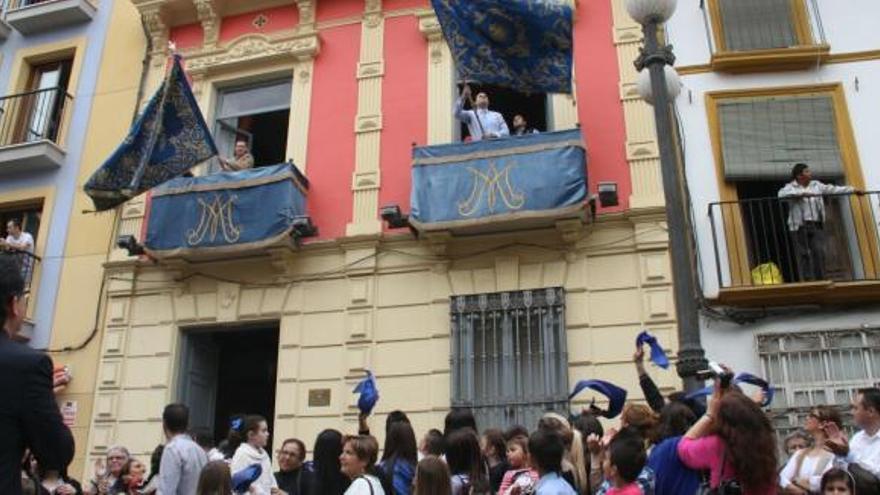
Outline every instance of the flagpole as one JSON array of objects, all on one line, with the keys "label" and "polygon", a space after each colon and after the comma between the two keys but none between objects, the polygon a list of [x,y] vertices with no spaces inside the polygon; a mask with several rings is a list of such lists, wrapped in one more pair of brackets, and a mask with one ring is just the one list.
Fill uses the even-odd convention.
[{"label": "flagpole", "polygon": [[130,198],[134,196],[137,189],[143,177],[147,163],[152,155],[152,153],[161,130],[167,96],[170,90],[170,83],[175,67],[176,47],[173,42],[168,42],[170,52],[169,57],[172,63],[167,70],[163,84],[163,92],[160,100],[154,125],[146,148],[146,152],[142,155],[128,188],[121,190],[122,194]]}]

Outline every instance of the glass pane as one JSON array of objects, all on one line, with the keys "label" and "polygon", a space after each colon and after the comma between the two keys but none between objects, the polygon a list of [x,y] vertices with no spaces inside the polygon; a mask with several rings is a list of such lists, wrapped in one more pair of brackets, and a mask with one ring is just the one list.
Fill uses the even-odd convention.
[{"label": "glass pane", "polygon": [[862,351],[857,349],[843,349],[841,350],[834,350],[829,352],[829,361],[831,369],[831,378],[834,380],[850,380],[863,379],[867,378],[866,368]]},{"label": "glass pane", "polygon": [[778,338],[774,336],[775,337],[763,337],[758,339],[759,351],[761,353],[768,353],[777,352],[781,350],[780,346],[780,342]]},{"label": "glass pane", "polygon": [[808,383],[826,380],[824,366],[819,352],[800,352],[788,354],[788,361],[789,378],[791,383]]},{"label": "glass pane", "polygon": [[236,116],[257,114],[289,108],[290,104],[292,83],[288,80],[272,84],[229,90],[225,91],[221,94],[219,110],[216,118],[224,118]]},{"label": "glass pane", "polygon": [[780,355],[772,355],[766,357],[764,359],[767,370],[769,376],[769,380],[773,383],[781,383],[784,378],[782,363],[782,359]]},{"label": "glass pane", "polygon": [[740,51],[790,47],[798,44],[794,26],[790,0],[719,0],[726,48],[731,51]]}]

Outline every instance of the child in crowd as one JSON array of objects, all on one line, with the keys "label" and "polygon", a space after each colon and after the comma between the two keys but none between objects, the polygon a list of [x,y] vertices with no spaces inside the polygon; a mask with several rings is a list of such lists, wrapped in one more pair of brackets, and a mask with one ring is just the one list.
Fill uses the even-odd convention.
[{"label": "child in crowd", "polygon": [[604,476],[611,486],[606,490],[600,490],[600,495],[645,495],[636,481],[645,465],[647,459],[643,443],[639,435],[630,435],[620,432],[611,441],[608,448],[608,452],[603,462]]},{"label": "child in crowd", "polygon": [[534,493],[538,495],[576,495],[577,493],[572,487],[561,475],[563,458],[565,451],[565,446],[562,438],[555,431],[548,429],[539,429],[529,436],[528,449],[532,463],[539,475],[539,479],[536,483]]},{"label": "child in crowd", "polygon": [[821,482],[821,495],[856,495],[853,476],[850,473],[842,469],[836,468],[832,468],[823,475]]},{"label": "child in crowd", "polygon": [[507,441],[507,458],[510,468],[504,475],[498,491],[498,495],[507,495],[512,493],[512,489],[515,485],[521,487],[520,493],[524,493],[538,481],[538,472],[531,467],[528,446],[528,437],[518,435]]}]

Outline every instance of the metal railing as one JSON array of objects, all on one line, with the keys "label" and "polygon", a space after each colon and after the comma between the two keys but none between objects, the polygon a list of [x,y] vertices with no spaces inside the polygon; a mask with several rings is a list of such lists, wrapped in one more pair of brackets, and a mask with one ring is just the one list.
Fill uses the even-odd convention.
[{"label": "metal railing", "polygon": [[714,259],[720,288],[759,286],[821,281],[856,281],[880,279],[880,254],[878,250],[878,211],[880,207],[880,192],[873,192],[803,196],[784,198],[770,197],[711,203],[708,210],[714,249]]},{"label": "metal railing", "polygon": [[68,113],[72,107],[73,96],[67,93],[64,88],[57,87],[32,91],[0,98],[0,146],[6,146],[43,140],[48,140],[59,144],[60,139]]},{"label": "metal railing", "polygon": [[36,5],[52,3],[59,0],[7,0],[7,10],[13,10],[32,6]]},{"label": "metal railing", "polygon": [[0,256],[8,259],[12,259],[20,268],[24,283],[25,292],[29,293],[32,287],[34,277],[34,273],[41,260],[41,258],[29,252],[10,248],[0,249]]}]

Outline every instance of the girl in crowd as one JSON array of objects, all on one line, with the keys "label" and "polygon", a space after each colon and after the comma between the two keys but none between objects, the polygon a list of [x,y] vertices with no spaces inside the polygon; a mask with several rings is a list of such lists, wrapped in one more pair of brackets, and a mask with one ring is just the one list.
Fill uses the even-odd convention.
[{"label": "girl in crowd", "polygon": [[850,473],[842,469],[834,468],[824,474],[821,481],[821,495],[856,495],[854,479]]},{"label": "girl in crowd", "polygon": [[812,438],[812,447],[799,450],[791,456],[780,474],[780,485],[786,495],[801,495],[819,492],[821,479],[825,472],[832,468],[834,454],[823,447],[827,438],[824,427],[829,423],[833,423],[839,428],[843,427],[840,415],[837,411],[827,406],[817,406],[810,411],[804,422],[804,429]]},{"label": "girl in crowd", "polygon": [[603,480],[603,472],[601,460],[589,448],[588,437],[601,438],[604,436],[604,429],[600,421],[591,413],[585,411],[575,419],[572,425],[580,433],[582,440],[582,447],[585,457],[586,464],[585,471],[587,474],[587,485],[589,488],[589,493],[595,493]]},{"label": "girl in crowd", "polygon": [[319,495],[342,495],[350,485],[350,479],[341,472],[340,457],[343,451],[343,436],[338,430],[328,429],[321,432],[316,439],[313,451],[312,469],[315,474],[314,479],[314,485],[309,493]]},{"label": "girl in crowd", "polygon": [[776,495],[776,484],[777,448],[773,429],[767,416],[754,401],[740,392],[723,388],[720,381],[716,380],[713,396],[707,413],[690,428],[678,445],[677,451],[682,462],[691,469],[710,470],[710,485],[713,489],[733,481],[738,482],[744,495]]},{"label": "girl in crowd", "polygon": [[452,489],[450,482],[450,473],[446,463],[438,457],[434,456],[428,456],[419,462],[416,470],[414,495],[449,495]]},{"label": "girl in crowd", "polygon": [[197,489],[196,495],[232,495],[230,470],[228,465],[225,461],[219,460],[214,460],[205,465],[200,474]]},{"label": "girl in crowd", "polygon": [[419,446],[419,450],[418,455],[420,460],[425,457],[431,456],[440,457],[444,455],[445,451],[445,443],[443,433],[436,429],[430,429],[423,437]]},{"label": "girl in crowd", "polygon": [[645,448],[649,450],[656,440],[656,430],[658,423],[658,415],[649,407],[642,404],[634,404],[630,403],[625,406],[621,414],[621,429],[629,427],[638,433],[645,441]]},{"label": "girl in crowd", "polygon": [[108,449],[106,457],[106,464],[100,458],[95,464],[95,477],[90,483],[87,493],[95,495],[113,495],[126,492],[121,477],[123,468],[130,459],[130,455],[127,449],[121,446],[113,446]]},{"label": "girl in crowd", "polygon": [[125,465],[121,473],[121,477],[126,494],[135,495],[140,495],[146,476],[146,465],[138,460],[133,458],[132,458]]},{"label": "girl in crowd", "polygon": [[499,429],[490,428],[484,431],[483,435],[480,441],[482,454],[488,465],[490,487],[493,493],[498,492],[502,479],[509,468],[508,461],[506,457],[506,447],[503,432]]},{"label": "girl in crowd", "polygon": [[647,466],[653,471],[655,478],[655,484],[654,491],[655,495],[667,495],[692,494],[697,492],[701,480],[699,472],[689,468],[682,463],[677,453],[677,447],[682,437],[696,420],[693,410],[682,402],[672,401],[665,404],[661,409],[659,422],[656,432],[657,443],[652,448],[647,461]]},{"label": "girl in crowd", "polygon": [[586,466],[587,463],[583,446],[583,440],[578,430],[572,429],[568,420],[556,413],[551,412],[544,415],[538,423],[538,429],[555,432],[564,442],[565,450],[562,465],[561,476],[574,488],[577,493],[584,494],[589,493],[590,489],[588,485]]},{"label": "girl in crowd", "polygon": [[451,495],[471,495],[479,493],[488,493],[490,489],[487,475],[484,469],[479,443],[476,433],[469,428],[461,428],[456,430],[447,437],[446,459],[451,475],[450,483],[452,488]]},{"label": "girl in crowd", "polygon": [[415,435],[410,423],[399,421],[388,424],[382,459],[379,467],[392,481],[393,490],[395,495],[411,495],[413,482],[417,460],[417,449]]},{"label": "girl in crowd", "polygon": [[273,488],[277,488],[277,483],[272,473],[271,459],[265,449],[270,435],[265,417],[257,415],[248,415],[241,426],[241,435],[244,440],[236,448],[230,467],[231,473],[236,473],[254,464],[260,464],[262,468],[260,476],[252,485],[251,493],[255,495],[269,495]]},{"label": "girl in crowd", "polygon": [[373,436],[358,435],[345,437],[342,453],[339,457],[341,472],[351,480],[351,484],[345,492],[345,495],[386,495],[378,477],[368,473],[375,464],[378,451],[378,443]]},{"label": "girl in crowd", "polygon": [[497,492],[498,495],[507,495],[511,493],[512,486],[518,486],[522,489],[534,486],[538,479],[538,472],[531,467],[528,446],[528,437],[517,435],[507,441],[507,458],[510,468],[504,475]]}]

